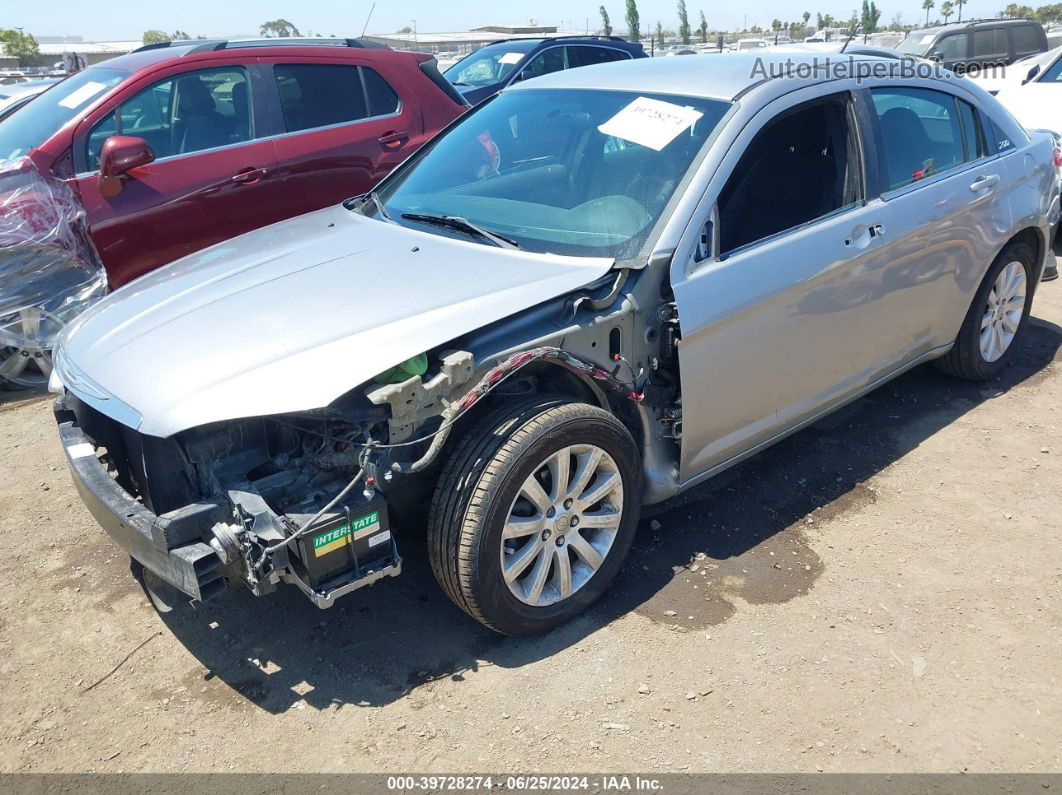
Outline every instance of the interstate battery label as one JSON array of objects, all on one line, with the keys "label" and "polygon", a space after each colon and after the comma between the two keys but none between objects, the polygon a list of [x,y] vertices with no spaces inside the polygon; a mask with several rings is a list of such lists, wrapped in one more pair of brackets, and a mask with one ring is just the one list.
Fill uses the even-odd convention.
[{"label": "interstate battery label", "polygon": [[316,558],[320,557],[339,548],[355,539],[378,531],[380,527],[380,518],[378,510],[364,516],[313,537],[313,545]]}]

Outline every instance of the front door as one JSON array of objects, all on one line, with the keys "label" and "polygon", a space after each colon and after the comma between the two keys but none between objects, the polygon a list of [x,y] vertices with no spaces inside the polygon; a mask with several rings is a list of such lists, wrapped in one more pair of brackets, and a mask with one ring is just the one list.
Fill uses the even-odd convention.
[{"label": "front door", "polygon": [[[76,157],[79,162],[76,186],[84,205],[94,241],[106,267],[111,287],[118,287],[140,275],[200,249],[283,218],[278,210],[273,143],[256,139],[250,72],[245,64],[232,64],[219,67],[172,74],[126,96],[103,116],[87,120],[75,139]],[[155,162],[134,169],[124,178],[122,191],[109,199],[102,194],[98,160],[103,142],[114,133],[146,139],[155,154]]]},{"label": "front door", "polygon": [[844,92],[801,103],[783,99],[765,108],[738,137],[709,188],[704,209],[710,244],[685,258],[676,257],[671,274],[682,334],[679,352],[683,401],[683,429],[680,477],[685,482],[770,439],[888,369],[899,341],[888,325],[888,259],[882,252],[888,230],[882,226],[880,202],[867,204],[851,95]]}]

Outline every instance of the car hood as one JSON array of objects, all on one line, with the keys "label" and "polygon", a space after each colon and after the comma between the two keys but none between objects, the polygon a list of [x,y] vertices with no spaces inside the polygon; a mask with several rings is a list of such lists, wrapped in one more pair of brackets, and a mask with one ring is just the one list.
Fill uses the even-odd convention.
[{"label": "car hood", "polygon": [[1062,134],[1062,105],[1059,101],[1062,97],[1062,90],[1055,84],[1034,82],[1023,85],[1005,88],[995,96],[1026,129],[1045,129]]},{"label": "car hood", "polygon": [[137,279],[93,306],[66,329],[56,353],[56,368],[62,384],[98,410],[149,435],[164,437],[209,422],[319,408],[391,367],[475,329],[585,285],[607,273],[613,260],[530,254],[433,234],[375,220],[338,206],[282,222],[214,246]]}]

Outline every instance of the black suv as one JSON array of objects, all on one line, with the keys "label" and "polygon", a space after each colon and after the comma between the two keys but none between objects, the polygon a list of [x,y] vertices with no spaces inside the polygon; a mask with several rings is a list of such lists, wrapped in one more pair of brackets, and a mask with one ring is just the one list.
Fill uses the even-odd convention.
[{"label": "black suv", "polygon": [[955,23],[934,28],[913,31],[895,48],[899,52],[931,59],[956,72],[968,71],[974,64],[979,68],[989,66],[1008,65],[1021,58],[1048,50],[1047,38],[1043,27],[1035,21],[1024,19],[992,19]]},{"label": "black suv", "polygon": [[459,90],[467,101],[474,105],[488,98],[514,82],[566,69],[628,59],[647,57],[641,44],[613,36],[563,36],[540,39],[514,39],[497,42],[483,47],[466,56],[444,72],[444,76]]}]

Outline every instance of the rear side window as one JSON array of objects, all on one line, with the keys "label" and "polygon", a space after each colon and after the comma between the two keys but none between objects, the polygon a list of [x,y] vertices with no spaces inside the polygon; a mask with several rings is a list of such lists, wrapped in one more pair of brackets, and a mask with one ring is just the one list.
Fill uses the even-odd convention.
[{"label": "rear side window", "polygon": [[363,76],[368,100],[369,112],[371,116],[380,116],[395,113],[399,110],[399,98],[395,91],[377,71],[369,67],[360,67]]},{"label": "rear side window", "polygon": [[1041,41],[1036,29],[1030,25],[1018,25],[1010,29],[1011,38],[1013,43],[1015,55],[1020,56],[1036,53],[1041,51],[1042,47]]},{"label": "rear side window", "polygon": [[991,137],[990,144],[990,148],[994,148],[995,152],[1002,153],[1014,149],[1015,143],[993,122],[989,119],[987,127]]},{"label": "rear side window", "polygon": [[569,56],[570,66],[583,66],[629,59],[630,55],[624,51],[613,48],[590,46],[575,46],[569,48]]},{"label": "rear side window", "polygon": [[980,159],[988,154],[985,139],[976,110],[969,104],[959,99],[958,103],[964,139],[966,156],[967,161]]},{"label": "rear side window", "polygon": [[998,56],[1005,56],[1009,53],[1006,34],[1002,28],[977,29],[974,33],[973,57],[978,58]]},{"label": "rear side window", "polygon": [[882,143],[880,155],[884,160],[881,171],[885,176],[885,190],[897,189],[943,172],[964,162],[964,140],[955,97],[948,94],[930,89],[910,88],[888,88],[884,89],[871,89],[870,93],[878,119]]},{"label": "rear side window", "polygon": [[100,151],[107,137],[117,134],[143,138],[149,143],[157,159],[211,149],[251,140],[254,136],[253,116],[250,105],[247,72],[241,67],[227,67],[180,74],[161,81],[139,92],[97,123],[87,138],[87,165],[89,170],[97,170]]},{"label": "rear side window", "polygon": [[369,116],[365,92],[357,67],[352,65],[318,64],[284,64],[273,67],[279,92],[286,129],[291,132],[328,126],[363,119]]}]

